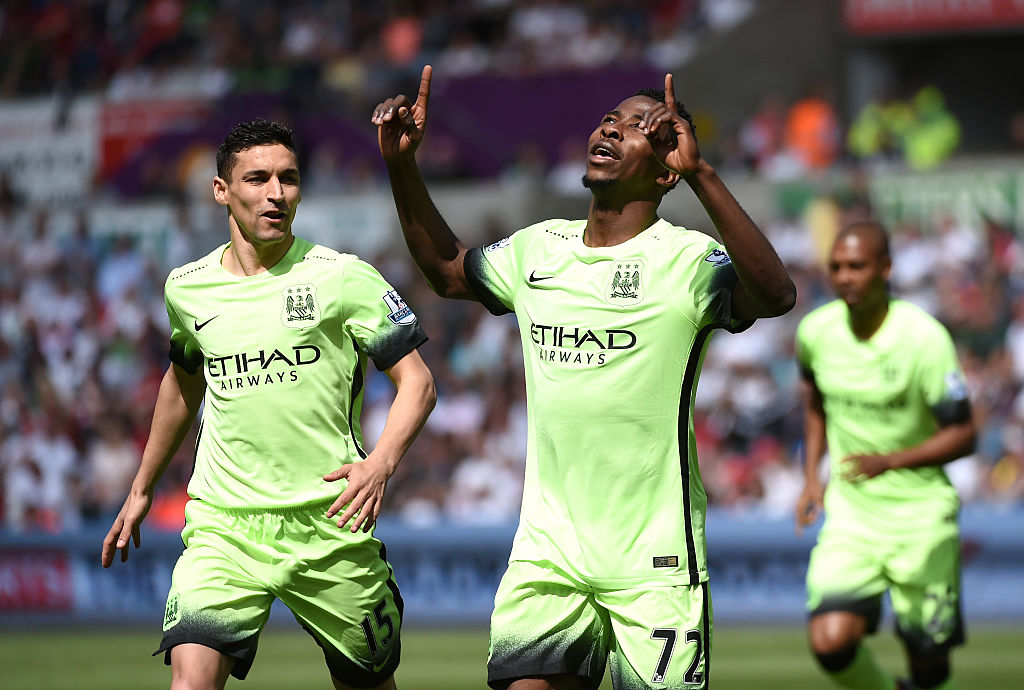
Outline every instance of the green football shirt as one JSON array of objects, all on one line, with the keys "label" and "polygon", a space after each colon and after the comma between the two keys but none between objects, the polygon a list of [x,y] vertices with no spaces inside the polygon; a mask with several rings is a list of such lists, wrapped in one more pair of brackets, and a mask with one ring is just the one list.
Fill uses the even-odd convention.
[{"label": "green football shirt", "polygon": [[528,395],[528,447],[524,494],[520,522],[510,559],[550,563],[599,588],[698,583],[707,579],[705,527],[706,498],[697,461],[692,424],[693,396],[709,337],[715,327],[738,331],[750,324],[731,319],[731,294],[737,278],[723,247],[707,235],[659,221],[627,242],[612,247],[590,248],[582,243],[586,221],[551,220],[527,228],[486,248],[470,250],[465,259],[466,273],[477,297],[495,315],[515,311],[521,333]]},{"label": "green football shirt", "polygon": [[920,445],[946,423],[965,421],[971,417],[967,391],[950,334],[937,320],[909,302],[892,299],[884,322],[871,338],[862,342],[851,332],[847,306],[837,299],[809,313],[799,324],[796,336],[797,356],[805,377],[812,378],[823,397],[831,473],[825,496],[826,530],[865,530],[882,535],[911,532],[932,526],[955,525],[959,497],[941,466],[891,470],[868,480],[850,482],[841,477],[841,461],[851,455],[888,453]]},{"label": "green football shirt", "polygon": [[373,267],[355,257],[296,238],[286,255],[268,271],[252,276],[235,276],[220,265],[227,243],[197,261],[173,270],[165,283],[165,300],[171,327],[171,360],[193,374],[201,368],[207,384],[194,470],[188,489],[190,496],[227,508],[284,508],[337,497],[344,484],[324,482],[322,475],[365,456],[359,422],[367,357],[381,370],[389,368],[427,339],[412,311]]}]

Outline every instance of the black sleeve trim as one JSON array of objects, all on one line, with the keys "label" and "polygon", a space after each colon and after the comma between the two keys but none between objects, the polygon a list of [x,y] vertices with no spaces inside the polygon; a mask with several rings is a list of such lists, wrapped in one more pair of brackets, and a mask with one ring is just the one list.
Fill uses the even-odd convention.
[{"label": "black sleeve trim", "polygon": [[203,361],[201,354],[197,357],[195,353],[190,357],[186,348],[172,341],[170,345],[169,356],[170,361],[183,369],[190,375],[195,375],[198,371]]},{"label": "black sleeve trim", "polygon": [[732,305],[732,294],[739,279],[735,269],[730,264],[719,269],[712,283],[715,292],[726,291],[729,299],[722,299],[720,319],[715,325],[716,328],[721,328],[730,333],[740,333],[752,326],[756,319],[743,320],[733,324],[733,318],[731,313]]},{"label": "black sleeve trim", "polygon": [[950,399],[944,400],[931,408],[933,414],[940,427],[949,426],[955,424],[960,424],[971,420],[971,407],[968,399],[965,398],[961,399]]},{"label": "black sleeve trim", "polygon": [[407,355],[424,344],[429,338],[418,322],[411,325],[404,327],[393,336],[381,350],[381,352],[370,355],[378,371],[384,371],[392,367]]},{"label": "black sleeve trim", "polygon": [[484,261],[482,248],[471,248],[464,256],[464,272],[469,286],[477,300],[486,307],[491,314],[499,316],[513,312],[503,304],[486,286],[480,278]]}]

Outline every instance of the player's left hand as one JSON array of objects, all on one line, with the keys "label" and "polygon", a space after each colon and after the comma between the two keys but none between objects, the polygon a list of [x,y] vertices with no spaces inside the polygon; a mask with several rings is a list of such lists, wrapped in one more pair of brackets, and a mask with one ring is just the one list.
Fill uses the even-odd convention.
[{"label": "player's left hand", "polygon": [[841,465],[843,478],[852,482],[857,482],[873,478],[893,468],[890,455],[856,455],[845,458]]},{"label": "player's left hand", "polygon": [[696,171],[701,161],[701,155],[690,124],[677,113],[672,74],[668,72],[665,76],[665,103],[658,103],[645,113],[640,122],[640,130],[648,138],[659,161],[665,168],[680,174],[684,174]]},{"label": "player's left hand", "polygon": [[371,454],[361,461],[344,465],[323,477],[325,481],[332,482],[343,478],[348,479],[348,485],[327,511],[327,517],[332,518],[345,508],[337,523],[338,527],[343,527],[354,518],[350,531],[354,533],[360,530],[368,532],[376,521],[380,511],[387,482],[391,474],[387,463]]}]

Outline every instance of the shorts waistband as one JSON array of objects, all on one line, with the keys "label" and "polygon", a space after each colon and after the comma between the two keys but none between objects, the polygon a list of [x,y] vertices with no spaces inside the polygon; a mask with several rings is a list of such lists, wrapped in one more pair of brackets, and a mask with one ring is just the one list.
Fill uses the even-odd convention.
[{"label": "shorts waistband", "polygon": [[228,507],[217,505],[201,499],[193,499],[217,511],[228,515],[239,516],[274,515],[284,516],[310,512],[314,510],[329,507],[338,497],[330,497],[324,499],[288,506],[252,507]]}]

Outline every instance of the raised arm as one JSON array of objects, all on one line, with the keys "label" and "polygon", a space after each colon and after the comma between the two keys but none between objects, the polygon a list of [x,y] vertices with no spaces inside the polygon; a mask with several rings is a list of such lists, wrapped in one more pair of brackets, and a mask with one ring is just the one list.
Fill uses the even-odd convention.
[{"label": "raised arm", "polygon": [[442,297],[476,300],[467,283],[463,263],[466,249],[450,229],[431,199],[425,185],[415,160],[415,152],[425,133],[432,67],[427,64],[423,70],[417,99],[414,104],[403,94],[388,99],[375,106],[370,122],[378,126],[378,143],[387,168],[398,215],[406,242],[413,257],[432,289]]},{"label": "raised arm", "polygon": [[345,477],[349,484],[328,510],[327,516],[332,517],[341,512],[337,525],[342,528],[352,517],[356,518],[350,528],[350,532],[368,531],[376,521],[381,508],[386,484],[423,426],[436,401],[436,394],[432,375],[417,351],[413,350],[385,372],[396,386],[397,391],[382,432],[373,450],[364,460],[344,465],[324,477],[325,481],[336,481]]},{"label": "raised arm", "polygon": [[159,390],[150,432],[137,473],[125,502],[103,542],[101,560],[103,567],[109,567],[113,562],[115,550],[120,549],[122,563],[128,559],[131,539],[136,549],[141,546],[140,526],[151,506],[156,485],[191,427],[202,401],[206,385],[202,370],[191,375],[176,364],[171,364],[164,375]]},{"label": "raised arm", "polygon": [[795,305],[796,289],[788,273],[771,244],[729,191],[710,164],[702,158],[690,125],[677,114],[672,75],[665,76],[665,104],[659,104],[647,112],[640,127],[649,138],[664,167],[678,173],[688,184],[704,207],[726,247],[739,280],[732,298],[732,317],[739,319],[777,316],[788,312]]}]

